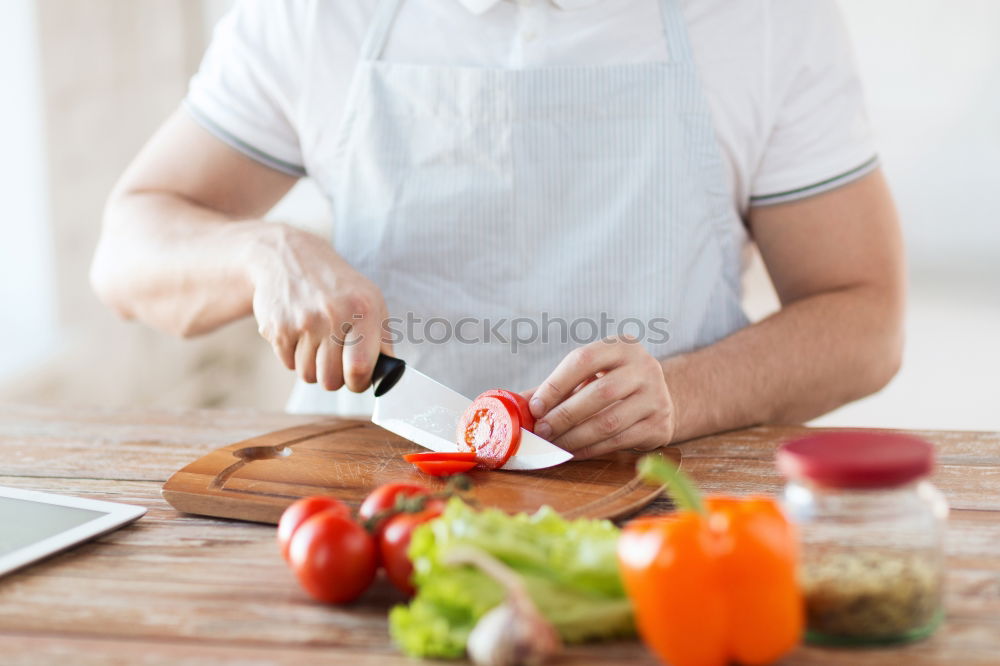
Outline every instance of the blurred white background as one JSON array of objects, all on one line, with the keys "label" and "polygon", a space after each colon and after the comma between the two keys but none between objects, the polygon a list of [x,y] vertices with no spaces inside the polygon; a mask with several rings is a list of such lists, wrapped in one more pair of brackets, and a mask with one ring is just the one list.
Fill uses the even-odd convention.
[{"label": "blurred white background", "polygon": [[[155,127],[176,106],[209,38],[211,26],[231,3],[227,0],[7,0],[0,7],[0,79],[8,89],[0,107],[1,185],[6,208],[0,254],[0,399],[61,404],[187,406],[240,406],[280,410],[291,381],[247,321],[195,341],[179,341],[115,319],[91,295],[85,274],[97,233],[103,200],[118,174]],[[840,0],[853,37],[883,161],[905,224],[912,281],[904,369],[884,391],[816,420],[827,425],[1000,430],[1000,212],[1000,2],[992,0]],[[309,183],[302,183],[271,215],[322,231],[326,226],[325,203]],[[747,309],[759,316],[775,306],[765,275],[757,268],[748,277]]]},{"label": "blurred white background", "polygon": [[906,351],[902,371],[879,395],[860,401],[818,420],[822,424],[1000,430],[1000,231],[1000,39],[1000,2],[988,0],[840,0],[853,38],[883,162],[898,204],[907,240],[911,279]]}]

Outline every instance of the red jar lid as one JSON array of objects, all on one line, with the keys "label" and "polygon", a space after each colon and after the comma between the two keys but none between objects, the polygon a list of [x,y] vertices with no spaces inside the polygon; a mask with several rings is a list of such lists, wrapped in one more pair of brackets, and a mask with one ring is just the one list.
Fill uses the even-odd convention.
[{"label": "red jar lid", "polygon": [[932,471],[934,457],[933,448],[928,442],[913,436],[873,431],[832,431],[813,435],[784,444],[777,452],[777,467],[785,476],[794,479],[806,479],[825,486],[839,488],[872,488],[897,486],[927,475]]}]

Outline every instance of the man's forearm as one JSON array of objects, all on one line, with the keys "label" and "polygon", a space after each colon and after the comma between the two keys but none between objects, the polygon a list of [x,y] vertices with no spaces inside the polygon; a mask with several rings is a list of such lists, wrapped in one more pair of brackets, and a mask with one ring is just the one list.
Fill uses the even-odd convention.
[{"label": "man's forearm", "polygon": [[902,344],[901,305],[886,295],[884,290],[871,286],[859,286],[818,294],[790,304],[773,315],[713,345],[666,360],[662,363],[677,415],[674,442],[716,432],[763,423],[797,423],[813,418],[845,403],[878,390],[888,382],[899,367]]},{"label": "man's forearm", "polygon": [[261,255],[267,263],[267,251],[260,252],[260,243],[273,242],[292,229],[259,220],[298,180],[274,170],[234,150],[200,126],[182,109],[167,119],[127,168],[110,196],[105,212],[102,233],[91,268],[91,281],[100,298],[124,316],[176,334],[191,335],[207,331],[251,313],[254,289],[248,271]]},{"label": "man's forearm", "polygon": [[100,297],[125,317],[138,319],[157,328],[181,335],[193,335],[208,331],[251,313],[253,292],[247,269],[254,251],[273,225],[258,221],[234,221],[173,194],[149,192],[121,195],[111,202],[106,213],[104,228],[92,265],[91,279]]}]

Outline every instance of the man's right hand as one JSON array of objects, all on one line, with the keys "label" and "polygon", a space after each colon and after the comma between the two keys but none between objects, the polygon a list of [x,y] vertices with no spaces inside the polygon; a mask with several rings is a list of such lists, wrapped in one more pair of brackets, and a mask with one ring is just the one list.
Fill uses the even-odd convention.
[{"label": "man's right hand", "polygon": [[278,358],[308,384],[319,382],[326,390],[335,390],[345,386],[352,391],[362,392],[369,386],[376,359],[380,351],[391,353],[391,345],[383,339],[382,326],[388,315],[383,297],[377,286],[353,268],[333,250],[329,242],[311,233],[283,225],[268,225],[255,245],[248,271],[253,290],[253,311],[261,334],[271,345]]},{"label": "man's right hand", "polygon": [[97,294],[121,315],[184,337],[202,334],[254,313],[262,334],[281,360],[308,382],[321,382],[326,389],[346,387],[358,392],[368,387],[378,352],[392,350],[379,342],[387,308],[377,287],[347,264],[324,238],[284,225],[265,222],[260,218],[293,187],[297,179],[246,157],[202,128],[181,110],[165,123],[124,173],[108,201],[102,234],[90,276]]}]

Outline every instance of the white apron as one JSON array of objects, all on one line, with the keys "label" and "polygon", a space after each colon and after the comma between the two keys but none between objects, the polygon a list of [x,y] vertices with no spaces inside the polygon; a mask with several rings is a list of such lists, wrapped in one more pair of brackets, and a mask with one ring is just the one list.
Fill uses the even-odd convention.
[{"label": "white apron", "polygon": [[[568,351],[594,339],[620,333],[635,334],[656,357],[666,357],[713,343],[749,323],[740,307],[741,254],[748,237],[731,199],[707,101],[702,93],[678,0],[660,0],[669,61],[607,66],[518,69],[409,65],[379,60],[401,0],[381,0],[364,41],[339,132],[318,146],[327,159],[313,175],[328,187],[335,217],[334,246],[352,265],[380,286],[390,313],[396,356],[470,397],[488,388],[529,389],[542,381]],[[299,381],[288,407],[291,411],[371,414],[371,394],[331,393]]]}]

